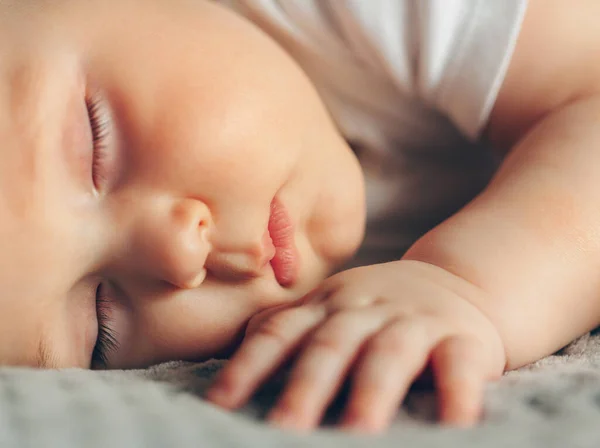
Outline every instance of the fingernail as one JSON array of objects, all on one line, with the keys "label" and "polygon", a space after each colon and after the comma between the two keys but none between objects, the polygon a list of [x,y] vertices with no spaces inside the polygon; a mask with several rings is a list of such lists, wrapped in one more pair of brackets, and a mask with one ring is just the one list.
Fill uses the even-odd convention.
[{"label": "fingernail", "polygon": [[274,409],[269,413],[268,417],[268,421],[274,424],[279,427],[288,429],[295,428],[295,420],[294,416],[287,411],[280,409]]},{"label": "fingernail", "polygon": [[366,419],[359,417],[353,417],[344,420],[339,427],[344,431],[353,433],[370,434],[376,434],[380,432],[380,430],[376,428],[370,423]]},{"label": "fingernail", "polygon": [[224,400],[225,395],[222,389],[218,387],[210,387],[205,393],[205,398],[213,402],[219,403]]},{"label": "fingernail", "polygon": [[344,431],[354,433],[358,433],[363,432],[367,430],[367,428],[364,422],[357,421],[354,421],[350,422],[345,422],[340,425],[340,429]]},{"label": "fingernail", "polygon": [[205,398],[214,403],[221,406],[226,407],[231,406],[233,401],[231,392],[227,390],[222,384],[217,384],[208,389],[208,390],[205,394]]}]

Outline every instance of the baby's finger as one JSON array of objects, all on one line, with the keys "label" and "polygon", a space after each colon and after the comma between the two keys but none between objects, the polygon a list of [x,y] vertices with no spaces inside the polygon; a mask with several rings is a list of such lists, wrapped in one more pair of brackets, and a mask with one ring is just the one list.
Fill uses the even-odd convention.
[{"label": "baby's finger", "polygon": [[440,421],[463,426],[473,425],[479,419],[481,412],[485,380],[488,372],[485,354],[481,345],[476,339],[464,337],[452,337],[441,342],[432,352],[432,365],[438,397]]},{"label": "baby's finger", "polygon": [[430,350],[435,342],[435,335],[429,332],[425,323],[406,320],[399,320],[390,324],[369,341],[359,362],[353,378],[351,393],[341,424],[345,428],[371,432],[378,432],[386,428],[394,417],[413,380],[425,367]]},{"label": "baby's finger", "polygon": [[294,366],[288,383],[281,397],[269,416],[269,420],[277,425],[299,429],[311,429],[319,424],[327,407],[333,399],[341,386],[364,341],[384,324],[385,316],[378,312],[360,310],[343,312],[335,314],[310,336],[306,346]]},{"label": "baby's finger", "polygon": [[228,408],[236,408],[244,404],[259,385],[271,375],[283,364],[305,335],[325,318],[326,312],[322,306],[309,305],[286,309],[270,316],[249,335],[219,374],[215,382],[207,392],[206,398],[218,405]]}]

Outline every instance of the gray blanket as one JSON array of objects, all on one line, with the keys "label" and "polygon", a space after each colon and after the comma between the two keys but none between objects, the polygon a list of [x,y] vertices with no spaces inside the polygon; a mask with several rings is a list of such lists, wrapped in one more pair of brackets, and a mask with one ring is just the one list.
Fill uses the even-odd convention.
[{"label": "gray blanket", "polygon": [[[170,363],[139,371],[94,372],[78,370],[44,371],[10,368],[0,369],[0,447],[129,447],[268,447],[320,446],[325,447],[446,447],[600,447],[600,335],[592,334],[581,338],[559,353],[518,371],[510,373],[487,389],[485,418],[481,425],[469,430],[441,427],[433,423],[434,397],[430,391],[412,391],[392,428],[383,436],[371,438],[345,434],[327,426],[310,436],[287,433],[269,427],[260,421],[280,386],[276,380],[262,389],[247,407],[236,413],[225,412],[203,401],[201,397],[211,378],[221,365],[220,360],[200,364]],[[335,405],[330,414],[335,417]]]}]

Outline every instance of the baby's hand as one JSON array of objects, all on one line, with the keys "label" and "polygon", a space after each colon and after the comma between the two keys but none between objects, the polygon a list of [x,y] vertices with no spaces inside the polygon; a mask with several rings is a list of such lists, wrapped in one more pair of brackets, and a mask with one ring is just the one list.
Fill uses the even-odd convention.
[{"label": "baby's hand", "polygon": [[395,415],[410,386],[430,362],[438,394],[441,421],[457,424],[473,424],[480,415],[485,381],[499,376],[503,371],[505,360],[502,342],[496,329],[484,314],[464,297],[478,295],[481,300],[482,292],[466,281],[432,265],[419,262],[402,260],[390,263],[357,268],[334,275],[297,304],[257,314],[251,321],[244,342],[223,370],[208,394],[209,400],[227,408],[236,408],[244,404],[257,387],[293,356],[297,356],[285,389],[268,418],[280,426],[308,430],[318,425],[326,409],[347,377],[351,380],[350,394],[341,422],[343,427],[373,432],[386,428]]}]

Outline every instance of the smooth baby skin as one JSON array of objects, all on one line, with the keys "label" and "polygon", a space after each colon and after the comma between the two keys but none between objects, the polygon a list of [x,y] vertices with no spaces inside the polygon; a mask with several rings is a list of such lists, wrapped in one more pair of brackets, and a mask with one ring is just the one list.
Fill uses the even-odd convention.
[{"label": "smooth baby skin", "polygon": [[[355,156],[336,131],[313,87],[293,61],[255,27],[209,2],[193,0],[0,1],[0,364],[52,367],[139,367],[174,359],[199,360],[227,353],[238,343],[251,316],[264,309],[292,302],[314,287],[356,250],[361,241],[365,222],[362,176]],[[278,282],[269,225],[277,219],[271,205],[286,215],[285,228],[293,243],[280,249],[294,254],[292,275]]]},{"label": "smooth baby skin", "polygon": [[209,398],[225,407],[236,408],[292,353],[300,352],[285,391],[269,417],[280,426],[309,430],[318,424],[328,403],[347,376],[352,386],[342,424],[349,428],[377,432],[388,426],[410,385],[427,365],[431,364],[439,397],[439,410],[442,421],[458,424],[473,424],[480,416],[485,381],[547,355],[600,323],[600,189],[597,184],[600,177],[600,64],[596,56],[600,50],[600,35],[594,19],[600,12],[600,5],[595,1],[532,0],[515,53],[488,126],[488,137],[500,152],[509,154],[489,186],[462,210],[426,234],[397,262],[360,268],[334,275],[299,303],[257,316],[258,323],[250,325],[247,337],[210,392]]}]

